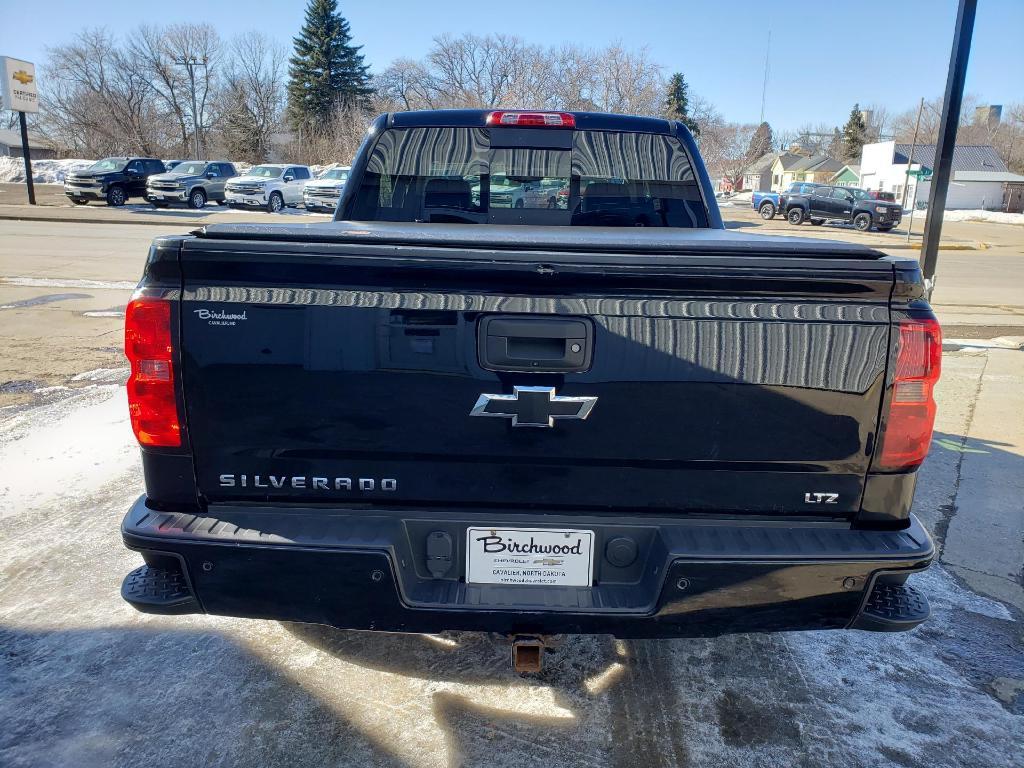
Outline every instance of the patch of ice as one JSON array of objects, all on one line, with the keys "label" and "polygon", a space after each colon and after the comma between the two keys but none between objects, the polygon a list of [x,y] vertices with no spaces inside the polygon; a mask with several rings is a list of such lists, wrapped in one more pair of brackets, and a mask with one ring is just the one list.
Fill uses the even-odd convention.
[{"label": "patch of ice", "polygon": [[87,381],[101,383],[122,383],[128,376],[130,372],[130,368],[124,367],[122,368],[100,368],[80,373],[72,377],[71,381]]},{"label": "patch of ice", "polygon": [[0,283],[28,287],[69,288],[108,290],[135,290],[137,282],[125,281],[105,281],[84,279],[47,278],[25,277],[17,276],[13,277],[0,277]]},{"label": "patch of ice", "polygon": [[83,313],[83,316],[97,318],[117,318],[124,317],[125,313],[123,310],[99,310],[97,311],[87,311]]}]

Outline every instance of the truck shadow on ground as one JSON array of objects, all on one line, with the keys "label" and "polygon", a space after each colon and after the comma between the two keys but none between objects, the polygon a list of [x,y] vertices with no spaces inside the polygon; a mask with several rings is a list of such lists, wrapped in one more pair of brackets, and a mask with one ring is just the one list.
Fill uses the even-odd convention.
[{"label": "truck shadow on ground", "polygon": [[[495,750],[513,748],[548,765],[683,766],[698,764],[691,744],[707,741],[731,748],[769,747],[789,755],[792,765],[813,765],[811,746],[797,725],[796,706],[810,701],[810,695],[783,636],[736,635],[714,639],[650,640],[615,640],[606,636],[567,636],[556,650],[547,652],[541,674],[521,677],[510,669],[508,641],[482,633],[458,632],[435,636],[355,632],[314,625],[283,624],[288,631],[313,648],[365,669],[432,682],[432,713],[445,732],[449,754],[460,757],[456,765],[487,765]],[[503,702],[474,694],[474,686],[506,686],[509,697]],[[542,703],[541,691],[550,695],[550,706],[524,707],[514,702],[532,694]]]}]

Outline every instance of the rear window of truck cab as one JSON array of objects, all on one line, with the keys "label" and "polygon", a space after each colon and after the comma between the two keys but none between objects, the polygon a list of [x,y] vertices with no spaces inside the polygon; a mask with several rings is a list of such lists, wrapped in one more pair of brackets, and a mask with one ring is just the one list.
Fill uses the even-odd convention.
[{"label": "rear window of truck cab", "polygon": [[708,227],[707,214],[690,160],[676,137],[654,133],[490,127],[423,127],[387,129],[378,138],[346,217],[358,221],[597,226]]}]

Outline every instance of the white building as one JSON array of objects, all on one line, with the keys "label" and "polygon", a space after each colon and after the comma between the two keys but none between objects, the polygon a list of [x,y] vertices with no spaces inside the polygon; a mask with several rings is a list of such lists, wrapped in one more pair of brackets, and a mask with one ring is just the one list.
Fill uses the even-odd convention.
[{"label": "white building", "polygon": [[[860,167],[862,188],[895,193],[897,201],[903,201],[906,186],[906,208],[926,206],[931,185],[930,181],[918,182],[915,176],[908,176],[907,171],[930,171],[934,169],[936,144],[925,144],[914,147],[911,163],[911,145],[890,141],[864,145]],[[954,148],[951,179],[945,209],[1000,209],[1003,204],[1006,185],[1024,183],[1024,176],[1010,173],[991,145],[959,145]]]}]

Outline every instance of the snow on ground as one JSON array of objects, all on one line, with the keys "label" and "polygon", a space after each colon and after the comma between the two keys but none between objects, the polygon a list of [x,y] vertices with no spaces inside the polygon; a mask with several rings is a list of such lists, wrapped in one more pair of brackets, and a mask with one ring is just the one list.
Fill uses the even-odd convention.
[{"label": "snow on ground", "polygon": [[[69,173],[83,169],[93,164],[94,160],[77,159],[48,160],[32,160],[33,179],[35,183],[62,183]],[[25,182],[24,159],[15,157],[0,157],[0,182],[12,183],[17,182]]]},{"label": "snow on ground", "polygon": [[[991,223],[1024,225],[1024,213],[1008,213],[999,211],[977,210],[946,210],[943,215],[943,221],[975,221]],[[916,212],[914,216],[920,216],[923,212]]]}]

